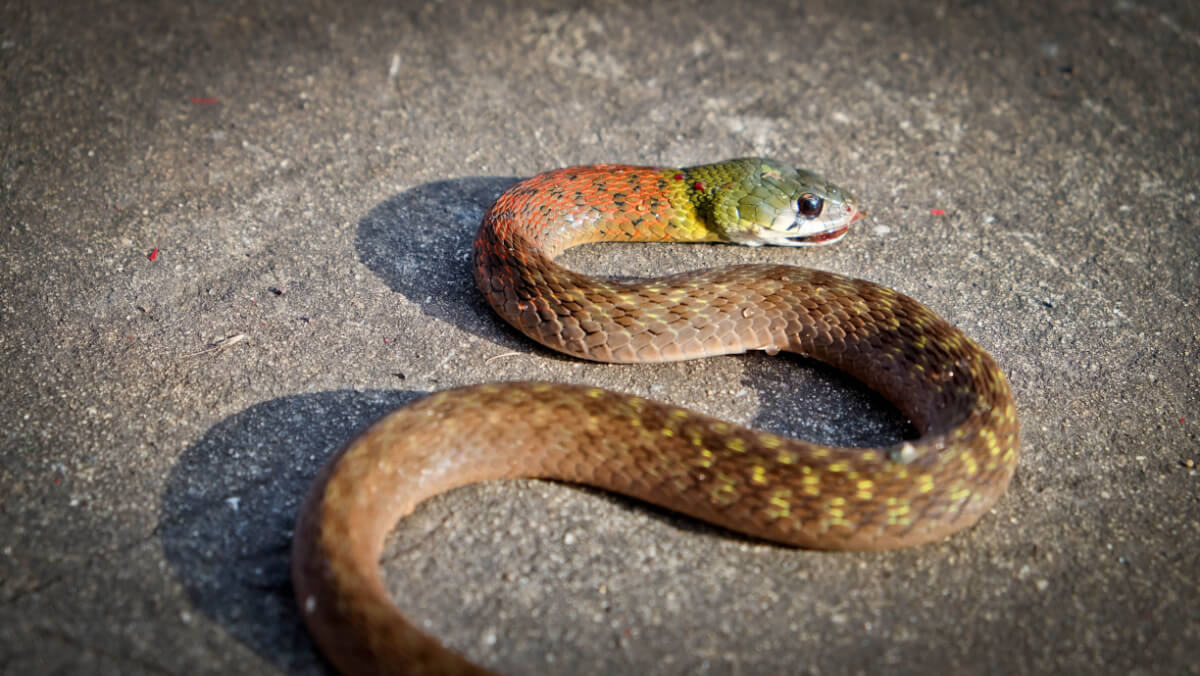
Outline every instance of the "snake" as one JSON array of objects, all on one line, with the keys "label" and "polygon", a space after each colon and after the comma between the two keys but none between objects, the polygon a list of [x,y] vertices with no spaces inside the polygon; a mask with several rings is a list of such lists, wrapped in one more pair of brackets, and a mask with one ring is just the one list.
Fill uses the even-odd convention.
[{"label": "snake", "polygon": [[846,372],[890,401],[915,427],[916,437],[877,448],[833,447],[755,430],[665,403],[594,387],[544,382],[487,383],[435,392],[384,416],[343,447],[319,473],[300,509],[292,542],[292,580],[299,611],[318,648],[342,674],[490,674],[415,626],[396,607],[384,586],[379,564],[386,536],[402,517],[433,496],[473,482],[524,477],[590,485],[650,503],[768,542],[822,550],[868,550],[904,547],[936,540],[976,523],[1005,491],[1019,461],[1019,424],[1010,385],[994,359],[973,340],[917,300],[870,281],[791,265],[743,264],[637,281],[604,279],[573,272],[553,260],[566,248],[591,241],[685,241],[804,247],[839,242],[862,215],[855,196],[817,173],[765,158],[741,158],[686,168],[604,164],[556,169],[512,185],[486,212],[473,246],[472,265],[476,284],[496,314],[539,344],[580,359],[614,363],[663,362],[758,350],[801,354]]}]

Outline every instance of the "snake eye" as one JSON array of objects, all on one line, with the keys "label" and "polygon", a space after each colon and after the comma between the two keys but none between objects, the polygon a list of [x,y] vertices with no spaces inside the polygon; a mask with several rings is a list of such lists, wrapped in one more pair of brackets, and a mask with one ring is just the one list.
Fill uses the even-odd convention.
[{"label": "snake eye", "polygon": [[800,197],[797,202],[797,208],[800,214],[810,219],[817,217],[822,211],[824,200],[811,194],[805,194]]}]

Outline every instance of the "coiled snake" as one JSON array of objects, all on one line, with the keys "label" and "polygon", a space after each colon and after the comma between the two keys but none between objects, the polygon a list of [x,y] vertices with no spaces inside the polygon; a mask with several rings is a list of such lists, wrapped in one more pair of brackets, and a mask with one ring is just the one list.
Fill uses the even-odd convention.
[{"label": "coiled snake", "polygon": [[624,363],[689,359],[751,350],[788,351],[810,356],[846,371],[890,400],[921,432],[917,440],[874,449],[826,447],[756,431],[672,406],[599,389],[548,383],[495,383],[438,392],[384,417],[347,445],[318,477],[299,515],[293,546],[293,582],[301,613],[322,651],[342,673],[488,674],[414,627],[394,607],[382,583],[378,563],[386,533],[422,500],[455,487],[488,479],[539,477],[594,485],[669,508],[727,528],[788,545],[826,549],[887,549],[931,541],[973,524],[1004,492],[1018,460],[1018,424],[1009,385],[992,358],[978,345],[917,301],[874,283],[792,266],[746,265],[699,271],[635,283],[600,280],[569,271],[551,260],[568,246],[591,241],[709,241],[796,246],[835,243],[859,216],[856,198],[813,173],[755,157],[684,169],[603,165],[560,169],[528,179],[505,192],[485,216],[474,246],[473,263],[477,284],[497,313],[531,338],[554,349],[589,360]]}]

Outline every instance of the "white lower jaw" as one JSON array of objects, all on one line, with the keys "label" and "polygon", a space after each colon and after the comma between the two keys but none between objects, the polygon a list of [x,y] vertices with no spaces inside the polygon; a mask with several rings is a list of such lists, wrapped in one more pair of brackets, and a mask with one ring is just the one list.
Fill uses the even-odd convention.
[{"label": "white lower jaw", "polygon": [[828,222],[806,222],[786,232],[789,237],[796,238],[805,238],[817,236],[835,231],[843,225],[839,224],[832,225]]},{"label": "white lower jaw", "polygon": [[[848,230],[848,225],[842,225],[832,228],[823,228],[807,234],[763,229],[755,232],[740,232],[730,235],[730,242],[747,246],[761,246],[765,245],[794,247],[823,246],[838,242],[845,236]],[[825,239],[818,239],[824,235],[833,235]]]}]

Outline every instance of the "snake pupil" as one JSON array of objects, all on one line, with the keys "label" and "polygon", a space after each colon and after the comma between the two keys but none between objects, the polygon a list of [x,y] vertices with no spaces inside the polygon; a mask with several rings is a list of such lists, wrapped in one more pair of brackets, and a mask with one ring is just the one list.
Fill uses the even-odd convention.
[{"label": "snake pupil", "polygon": [[824,200],[811,194],[805,194],[797,201],[797,207],[800,214],[808,218],[814,218],[821,213],[823,206]]}]

